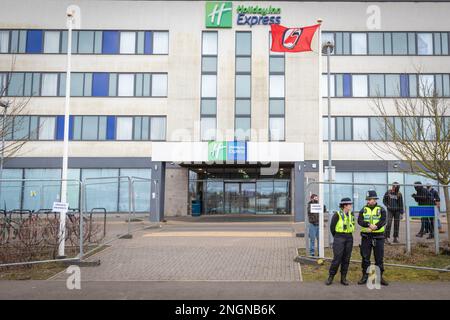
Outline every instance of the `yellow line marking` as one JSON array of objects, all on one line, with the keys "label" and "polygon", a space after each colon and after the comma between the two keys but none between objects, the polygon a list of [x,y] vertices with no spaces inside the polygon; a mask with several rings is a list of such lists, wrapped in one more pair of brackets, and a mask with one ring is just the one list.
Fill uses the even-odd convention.
[{"label": "yellow line marking", "polygon": [[143,235],[143,237],[242,237],[246,238],[259,237],[292,237],[292,232],[259,232],[257,231],[253,232],[231,231],[219,231],[215,232],[209,231],[205,231],[191,232],[185,231],[187,232],[168,232],[148,233]]}]

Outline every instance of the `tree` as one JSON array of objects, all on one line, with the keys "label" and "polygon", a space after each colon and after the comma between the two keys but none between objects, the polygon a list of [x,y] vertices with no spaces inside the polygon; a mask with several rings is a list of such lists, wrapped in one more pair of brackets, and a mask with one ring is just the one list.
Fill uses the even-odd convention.
[{"label": "tree", "polygon": [[26,126],[28,118],[24,117],[28,114],[26,107],[31,97],[10,97],[12,74],[13,69],[14,71],[15,59],[13,55],[11,62],[11,72],[5,73],[0,73],[0,105],[1,109],[0,124],[0,141],[2,142],[0,146],[0,153],[1,157],[0,162],[0,179],[3,178],[2,172],[5,159],[11,158],[17,155],[20,150],[29,139],[29,134],[28,130],[23,130],[24,126]]},{"label": "tree", "polygon": [[[443,187],[446,209],[447,222],[450,222],[450,198],[449,194],[450,174],[450,105],[449,98],[443,98],[440,91],[427,76],[422,76],[419,72],[418,76],[417,97],[395,98],[392,105],[387,106],[381,98],[377,98],[373,101],[375,113],[379,116],[379,136],[387,135],[385,140],[368,142],[371,148],[378,155],[384,153],[395,157],[406,163],[409,170],[420,176],[437,181]],[[450,223],[447,223],[448,235],[450,235]]]}]

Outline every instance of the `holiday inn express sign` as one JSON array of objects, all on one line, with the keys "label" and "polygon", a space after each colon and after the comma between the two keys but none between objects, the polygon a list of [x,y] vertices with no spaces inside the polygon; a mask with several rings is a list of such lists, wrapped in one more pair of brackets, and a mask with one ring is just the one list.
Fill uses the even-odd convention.
[{"label": "holiday inn express sign", "polygon": [[[278,15],[281,13],[281,8],[277,7],[253,5],[252,6],[238,5],[236,9],[236,21],[237,25],[247,25],[251,26],[256,25],[260,25],[281,24],[281,16]],[[205,20],[206,28],[232,28],[233,22],[233,5],[231,1],[207,1],[205,8]]]}]

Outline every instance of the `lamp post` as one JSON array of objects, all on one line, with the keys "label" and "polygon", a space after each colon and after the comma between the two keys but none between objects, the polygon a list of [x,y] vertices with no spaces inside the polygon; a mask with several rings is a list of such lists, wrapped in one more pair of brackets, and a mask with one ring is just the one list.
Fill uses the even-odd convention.
[{"label": "lamp post", "polygon": [[[61,193],[60,202],[65,203],[67,202],[67,186],[68,164],[68,154],[69,132],[70,102],[71,74],[71,59],[72,37],[72,28],[79,29],[80,27],[80,9],[77,5],[72,5],[67,8],[66,13],[68,33],[67,52],[67,63],[66,78],[65,99],[64,128],[63,153],[62,164],[62,170]],[[62,258],[65,256],[65,234],[66,212],[64,211],[60,213],[59,240],[58,256]]]},{"label": "lamp post", "polygon": [[[327,41],[322,47],[322,53],[327,55],[327,105],[328,109],[327,113],[328,113],[327,117],[328,121],[328,161],[328,175],[327,179],[329,183],[328,190],[328,206],[329,218],[331,213],[332,193],[332,174],[333,170],[332,165],[332,151],[331,128],[331,90],[330,86],[331,82],[330,69],[330,55],[333,51],[334,45],[331,41]],[[330,233],[329,239],[331,244],[333,239]]]}]

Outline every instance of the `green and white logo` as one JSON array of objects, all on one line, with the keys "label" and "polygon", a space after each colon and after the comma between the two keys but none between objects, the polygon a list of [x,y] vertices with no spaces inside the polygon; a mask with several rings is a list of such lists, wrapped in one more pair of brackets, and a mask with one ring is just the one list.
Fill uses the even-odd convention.
[{"label": "green and white logo", "polygon": [[224,161],[226,160],[227,150],[227,144],[226,142],[222,142],[210,141],[208,144],[208,161]]},{"label": "green and white logo", "polygon": [[206,2],[206,9],[205,14],[206,28],[232,28],[232,2],[226,2]]}]

